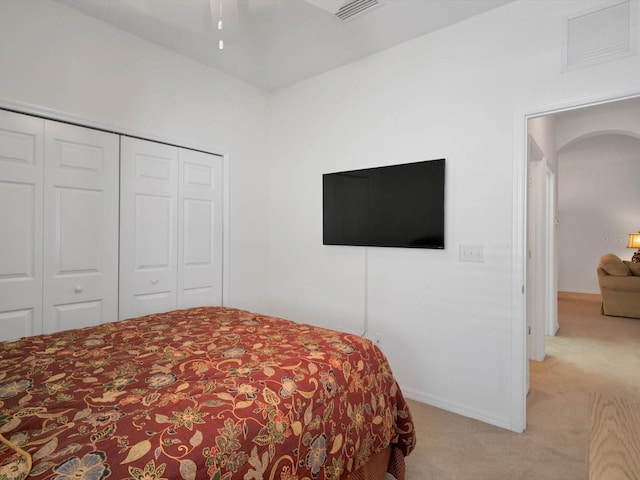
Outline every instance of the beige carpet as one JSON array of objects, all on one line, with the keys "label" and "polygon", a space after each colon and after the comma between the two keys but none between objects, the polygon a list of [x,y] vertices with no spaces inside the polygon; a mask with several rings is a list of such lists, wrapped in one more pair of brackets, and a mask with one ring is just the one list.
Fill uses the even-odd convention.
[{"label": "beige carpet", "polygon": [[547,337],[546,348],[547,355],[544,362],[531,362],[531,388],[527,401],[527,431],[522,434],[514,433],[413,401],[410,405],[416,426],[418,441],[416,449],[407,459],[407,480],[529,480],[586,480],[587,468],[589,429],[589,398],[591,392],[623,397],[640,401],[640,320],[600,316],[597,296],[561,296],[558,301],[560,329],[556,337]]}]

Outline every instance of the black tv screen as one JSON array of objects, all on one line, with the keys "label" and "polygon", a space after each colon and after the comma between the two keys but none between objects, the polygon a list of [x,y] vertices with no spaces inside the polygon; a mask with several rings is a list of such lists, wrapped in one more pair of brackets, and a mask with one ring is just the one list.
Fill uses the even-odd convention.
[{"label": "black tv screen", "polygon": [[323,174],[323,245],[342,245],[444,249],[445,158],[412,163]]}]

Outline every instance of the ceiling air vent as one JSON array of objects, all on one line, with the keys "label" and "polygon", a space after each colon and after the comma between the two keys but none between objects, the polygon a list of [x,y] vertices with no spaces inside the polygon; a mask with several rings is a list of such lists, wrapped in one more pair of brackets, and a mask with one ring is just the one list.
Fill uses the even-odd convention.
[{"label": "ceiling air vent", "polygon": [[367,13],[384,4],[384,0],[306,0],[304,1],[333,15],[343,21],[349,21],[359,17]]},{"label": "ceiling air vent", "polygon": [[606,7],[591,11],[565,20],[564,28],[565,30],[563,50],[563,70],[570,70],[606,62],[636,54],[637,50],[637,3],[626,0],[613,3]]},{"label": "ceiling air vent", "polygon": [[379,0],[353,0],[345,3],[334,15],[341,20],[346,21],[350,20],[382,5]]}]

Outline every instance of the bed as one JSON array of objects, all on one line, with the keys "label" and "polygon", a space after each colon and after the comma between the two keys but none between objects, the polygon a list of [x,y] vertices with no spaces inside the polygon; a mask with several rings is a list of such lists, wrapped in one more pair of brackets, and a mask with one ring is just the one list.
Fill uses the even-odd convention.
[{"label": "bed", "polygon": [[123,321],[0,343],[0,479],[8,479],[101,480],[106,478],[134,480],[191,479],[231,480],[382,479],[387,471],[400,480],[404,479],[404,457],[412,451],[416,441],[410,412],[383,353],[369,341],[358,336],[225,307],[203,307],[151,315]]}]

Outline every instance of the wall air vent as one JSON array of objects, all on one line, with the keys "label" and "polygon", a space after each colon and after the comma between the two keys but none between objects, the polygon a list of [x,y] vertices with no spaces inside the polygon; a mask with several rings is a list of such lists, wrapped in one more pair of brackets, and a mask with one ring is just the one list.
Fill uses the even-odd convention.
[{"label": "wall air vent", "polygon": [[637,54],[637,4],[631,0],[615,2],[606,7],[595,10],[570,18],[566,18],[564,24],[563,71],[571,70],[601,63]]},{"label": "wall air vent", "polygon": [[340,20],[345,21],[351,20],[377,7],[381,6],[381,2],[377,0],[352,0],[345,3],[335,14]]}]

